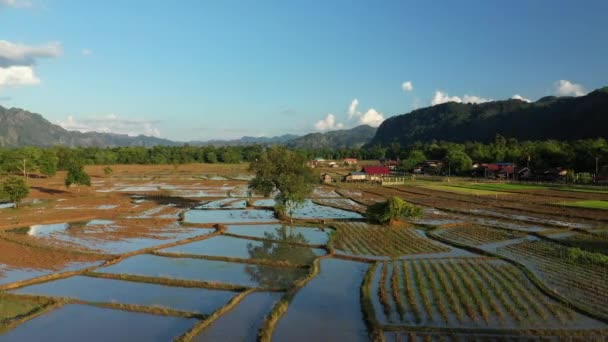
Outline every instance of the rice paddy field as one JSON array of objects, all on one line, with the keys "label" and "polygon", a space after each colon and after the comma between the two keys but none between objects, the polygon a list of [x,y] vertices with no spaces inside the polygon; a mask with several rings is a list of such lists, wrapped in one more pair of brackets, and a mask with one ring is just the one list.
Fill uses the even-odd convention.
[{"label": "rice paddy field", "polygon": [[[198,165],[113,166],[114,174],[106,177],[101,167],[87,167],[93,186],[79,189],[65,189],[61,172],[57,177],[29,179],[32,193],[21,208],[0,207],[0,341],[109,341],[385,341],[556,340],[596,341],[608,339],[608,212],[602,208],[608,197],[602,189],[571,188],[521,184],[413,181],[389,186],[339,183],[317,187],[291,223],[275,218],[272,198],[247,199],[247,165]],[[388,227],[369,223],[364,216],[367,206],[392,196],[398,196],[425,209],[423,217]]]}]

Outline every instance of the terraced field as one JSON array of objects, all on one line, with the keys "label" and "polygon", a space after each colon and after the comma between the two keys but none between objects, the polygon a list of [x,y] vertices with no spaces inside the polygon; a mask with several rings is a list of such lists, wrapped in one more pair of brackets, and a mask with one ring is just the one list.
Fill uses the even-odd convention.
[{"label": "terraced field", "polygon": [[432,234],[453,242],[455,242],[471,246],[476,246],[508,240],[522,237],[526,235],[516,231],[510,231],[490,228],[486,227],[470,225],[465,225],[448,228],[445,228],[434,230]]},{"label": "terraced field", "polygon": [[522,272],[510,264],[497,260],[463,259],[451,260],[417,260],[385,262],[376,270],[374,291],[377,295],[376,314],[380,322],[390,325],[466,328],[554,329],[583,323],[602,327],[601,323],[589,320],[543,295],[525,276]]},{"label": "terraced field", "polygon": [[374,256],[384,256],[397,257],[402,255],[428,253],[437,253],[450,251],[449,249],[438,244],[426,238],[419,232],[410,228],[390,228],[371,225],[361,222],[353,223],[337,223],[333,225],[337,230],[334,246],[337,249],[353,255]]},{"label": "terraced field", "polygon": [[602,264],[579,262],[574,262],[568,259],[568,253],[567,248],[547,241],[527,241],[497,249],[498,254],[523,264],[541,279],[548,288],[567,299],[573,304],[585,307],[608,319],[608,265]]}]

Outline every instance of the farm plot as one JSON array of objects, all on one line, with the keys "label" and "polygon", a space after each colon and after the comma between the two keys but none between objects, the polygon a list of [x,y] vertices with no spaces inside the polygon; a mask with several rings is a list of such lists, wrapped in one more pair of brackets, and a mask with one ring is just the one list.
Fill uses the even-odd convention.
[{"label": "farm plot", "polygon": [[332,198],[330,199],[315,199],[314,202],[326,206],[335,207],[341,209],[362,213],[366,211],[367,207],[366,206],[356,202],[351,199],[345,198]]},{"label": "farm plot", "polygon": [[335,248],[348,254],[366,256],[381,256],[396,257],[409,254],[434,253],[449,252],[449,248],[442,246],[423,236],[417,230],[410,228],[389,228],[371,225],[360,222],[353,223],[337,223],[332,226],[337,227],[337,234],[333,244]]},{"label": "farm plot", "polygon": [[384,262],[376,270],[372,291],[376,298],[372,302],[377,319],[385,325],[399,325],[447,328],[491,329],[526,329],[607,328],[606,324],[578,314],[541,293],[516,267],[500,260],[478,259],[438,259],[433,260],[416,260]]},{"label": "farm plot", "polygon": [[539,277],[544,284],[549,288],[567,300],[573,305],[579,306],[591,311],[605,318],[608,317],[608,270],[607,264],[569,258],[569,248],[547,241],[526,241],[497,249],[497,254],[516,261],[524,265]]},{"label": "farm plot", "polygon": [[122,219],[120,220],[94,220],[88,221],[41,225],[12,229],[6,233],[14,238],[27,243],[34,243],[52,246],[59,246],[88,251],[92,251],[111,254],[119,254],[204,235],[212,233],[215,229],[186,227],[172,220],[160,220]]},{"label": "farm plot", "polygon": [[608,201],[602,200],[581,200],[583,201],[562,202],[556,203],[563,206],[579,207],[584,208],[601,209],[608,210]]},{"label": "farm plot", "polygon": [[470,246],[477,246],[524,237],[525,234],[486,227],[471,225],[467,225],[463,226],[459,226],[434,230],[431,234],[436,235],[447,240]]},{"label": "farm plot", "polygon": [[594,234],[575,232],[566,232],[564,233],[550,234],[546,236],[552,239],[560,241],[569,245],[583,249],[588,251],[601,253],[608,254],[608,235],[604,236],[600,234]]}]

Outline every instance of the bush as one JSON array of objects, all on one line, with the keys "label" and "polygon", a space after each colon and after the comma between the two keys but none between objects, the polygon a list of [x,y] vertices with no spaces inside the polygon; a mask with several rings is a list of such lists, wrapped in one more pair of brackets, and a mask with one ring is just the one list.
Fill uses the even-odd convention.
[{"label": "bush", "polygon": [[9,177],[0,184],[0,194],[7,198],[10,202],[14,203],[15,207],[17,208],[21,202],[22,199],[26,197],[29,193],[29,188],[25,182],[22,178],[14,177]]},{"label": "bush", "polygon": [[385,202],[377,203],[369,206],[366,212],[366,216],[370,219],[378,222],[382,224],[391,224],[402,218],[414,218],[422,216],[422,209],[398,197],[392,197]]}]

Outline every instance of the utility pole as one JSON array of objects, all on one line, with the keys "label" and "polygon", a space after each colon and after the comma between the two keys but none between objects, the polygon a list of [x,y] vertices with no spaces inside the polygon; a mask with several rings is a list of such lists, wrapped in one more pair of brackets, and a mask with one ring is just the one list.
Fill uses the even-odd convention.
[{"label": "utility pole", "polygon": [[596,157],[595,160],[596,164],[595,162],[595,179],[597,183],[597,179],[599,174],[599,166],[598,161],[599,163],[599,157]]}]

